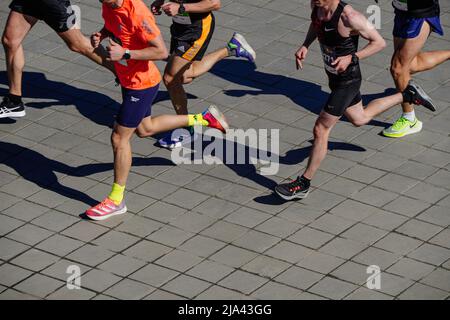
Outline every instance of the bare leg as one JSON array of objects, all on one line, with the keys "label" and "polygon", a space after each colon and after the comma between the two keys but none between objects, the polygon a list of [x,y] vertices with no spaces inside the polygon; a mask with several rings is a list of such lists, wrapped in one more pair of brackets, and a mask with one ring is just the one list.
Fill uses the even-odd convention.
[{"label": "bare leg", "polygon": [[184,77],[183,82],[185,84],[192,82],[195,78],[200,76],[204,74],[210,70],[216,63],[228,57],[229,55],[227,48],[223,48],[218,50],[203,57],[202,61],[194,61],[189,69],[184,73]]},{"label": "bare leg", "polygon": [[4,47],[6,58],[6,66],[8,74],[9,86],[9,93],[20,96],[22,95],[22,77],[25,60],[22,42],[25,37],[38,20],[32,17],[21,14],[17,12],[11,11],[3,34],[2,41]]},{"label": "bare leg", "polygon": [[173,55],[169,58],[169,61],[166,67],[164,75],[164,82],[167,88],[173,105],[175,110],[178,115],[185,115],[188,113],[187,108],[187,96],[185,91],[183,87],[183,83],[184,73],[191,67],[191,62],[180,57]]},{"label": "bare leg", "polygon": [[317,120],[314,127],[314,143],[309,157],[308,164],[303,176],[310,180],[311,180],[319,168],[321,163],[324,159],[327,153],[328,147],[328,141],[331,130],[339,120],[339,117],[332,115],[322,111]]},{"label": "bare leg", "polygon": [[345,112],[346,116],[352,124],[359,127],[364,125],[370,122],[373,118],[382,113],[399,104],[403,102],[403,97],[401,93],[398,93],[393,95],[373,100],[364,109],[361,102],[348,108]]},{"label": "bare leg", "polygon": [[161,116],[150,117],[146,117],[140,124],[136,132],[138,136],[142,138],[154,135],[154,134],[188,126],[188,116],[184,115],[159,115]]},{"label": "bare leg", "polygon": [[[392,59],[391,70],[397,89],[401,92],[405,90],[411,78],[411,66],[414,59],[418,56],[424,45],[431,31],[429,23],[423,23],[422,29],[417,37],[412,39],[406,39],[394,38],[394,42],[395,52]],[[408,103],[402,103],[403,112],[412,112],[414,109],[413,105]],[[418,62],[416,61],[416,67]]]},{"label": "bare leg", "polygon": [[131,166],[132,158],[130,140],[133,134],[137,130],[134,128],[129,128],[121,126],[122,125],[115,124],[111,138],[113,148],[114,156],[114,182],[122,186],[125,186]]},{"label": "bare leg", "polygon": [[442,51],[421,52],[418,56],[416,56],[413,60],[411,64],[410,70],[411,74],[429,70],[434,68],[450,59],[450,50],[446,50]]},{"label": "bare leg", "polygon": [[98,64],[103,66],[115,74],[115,70],[114,65],[111,61],[106,61],[106,54],[101,46],[95,50],[92,46],[89,39],[84,36],[79,29],[74,28],[65,32],[58,34],[65,42],[70,50],[81,54],[85,56],[94,62]]}]

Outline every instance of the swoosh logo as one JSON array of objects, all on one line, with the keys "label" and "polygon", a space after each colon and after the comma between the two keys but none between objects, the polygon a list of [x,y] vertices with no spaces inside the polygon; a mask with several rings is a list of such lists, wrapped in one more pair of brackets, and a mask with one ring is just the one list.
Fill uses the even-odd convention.
[{"label": "swoosh logo", "polygon": [[335,30],[334,28],[329,29],[325,27],[325,32],[327,32]]}]

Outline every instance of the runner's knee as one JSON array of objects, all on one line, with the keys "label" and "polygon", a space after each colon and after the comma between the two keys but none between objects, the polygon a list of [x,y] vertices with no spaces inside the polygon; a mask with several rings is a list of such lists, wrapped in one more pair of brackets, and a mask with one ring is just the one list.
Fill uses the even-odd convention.
[{"label": "runner's knee", "polygon": [[370,121],[367,117],[363,116],[365,117],[361,117],[356,119],[352,119],[350,120],[352,124],[356,127],[360,127],[365,125]]},{"label": "runner's knee", "polygon": [[326,123],[325,123],[319,119],[319,120],[316,121],[313,131],[314,137],[316,139],[326,138],[328,134],[331,129],[331,127],[326,125]]},{"label": "runner's knee", "polygon": [[395,80],[402,76],[402,75],[407,74],[410,72],[410,67],[411,66],[407,65],[398,58],[394,58],[390,69],[392,75]]},{"label": "runner's knee", "polygon": [[128,139],[124,137],[118,133],[114,131],[111,136],[111,142],[114,149],[115,150],[120,149],[124,147],[129,143],[129,139]]},{"label": "runner's knee", "polygon": [[5,33],[2,37],[2,43],[5,49],[6,49],[9,51],[15,51],[20,47],[21,43],[21,41],[15,39],[7,36]]}]

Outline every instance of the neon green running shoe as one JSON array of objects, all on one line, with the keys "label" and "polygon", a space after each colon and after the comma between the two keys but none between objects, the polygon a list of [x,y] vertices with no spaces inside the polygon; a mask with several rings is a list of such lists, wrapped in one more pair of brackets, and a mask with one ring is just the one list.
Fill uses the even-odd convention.
[{"label": "neon green running shoe", "polygon": [[422,122],[420,121],[416,118],[414,122],[412,122],[402,116],[390,127],[384,130],[383,131],[383,135],[387,137],[395,138],[399,138],[407,135],[417,133],[421,131],[422,129]]}]

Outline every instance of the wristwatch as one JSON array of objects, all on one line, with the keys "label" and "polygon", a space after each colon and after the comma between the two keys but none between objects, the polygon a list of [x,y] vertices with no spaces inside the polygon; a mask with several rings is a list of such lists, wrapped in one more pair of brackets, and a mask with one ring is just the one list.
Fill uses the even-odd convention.
[{"label": "wristwatch", "polygon": [[184,6],[183,2],[180,2],[179,11],[178,9],[178,14],[182,15],[185,14],[186,10]]},{"label": "wristwatch", "polygon": [[352,56],[352,64],[357,64],[359,61],[359,57],[355,54],[357,53],[353,53]]},{"label": "wristwatch", "polygon": [[122,58],[123,60],[127,60],[131,59],[131,54],[129,49],[126,49],[124,54]]}]

